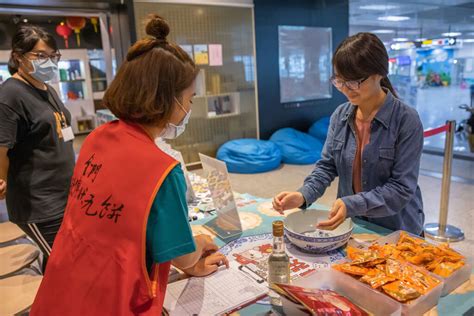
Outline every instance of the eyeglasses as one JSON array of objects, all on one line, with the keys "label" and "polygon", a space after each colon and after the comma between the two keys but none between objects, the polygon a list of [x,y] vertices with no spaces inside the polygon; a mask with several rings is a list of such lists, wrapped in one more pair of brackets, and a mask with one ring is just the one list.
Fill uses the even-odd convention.
[{"label": "eyeglasses", "polygon": [[61,54],[59,53],[54,53],[50,55],[43,52],[30,52],[26,53],[29,54],[33,55],[38,62],[39,64],[43,64],[47,62],[49,58],[53,63],[57,64],[59,61],[61,57]]},{"label": "eyeglasses", "polygon": [[356,90],[360,89],[360,85],[370,77],[362,78],[364,79],[354,80],[348,81],[342,80],[334,76],[330,78],[332,83],[338,90],[340,90],[345,86],[350,90]]}]

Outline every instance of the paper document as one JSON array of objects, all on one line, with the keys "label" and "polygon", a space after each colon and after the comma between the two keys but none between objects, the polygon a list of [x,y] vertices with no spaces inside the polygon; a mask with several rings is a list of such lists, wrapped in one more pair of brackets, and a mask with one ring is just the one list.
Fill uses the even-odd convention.
[{"label": "paper document", "polygon": [[194,277],[169,284],[168,285],[164,303],[164,307],[170,315],[221,315],[253,302],[265,296],[269,289],[264,285],[256,283],[255,281],[237,270],[231,269],[223,269],[210,276],[198,278]]}]

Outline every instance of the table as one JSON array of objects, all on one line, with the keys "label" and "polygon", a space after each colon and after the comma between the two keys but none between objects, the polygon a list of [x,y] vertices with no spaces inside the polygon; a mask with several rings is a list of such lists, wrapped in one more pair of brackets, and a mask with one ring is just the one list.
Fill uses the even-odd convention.
[{"label": "table", "polygon": [[[236,194],[236,200],[243,226],[243,232],[242,237],[267,233],[271,232],[271,225],[272,221],[285,218],[271,208],[271,200],[259,198],[248,194]],[[429,316],[442,315],[474,315],[474,273],[469,280],[450,294],[440,299],[439,304],[430,311],[425,314]],[[353,234],[356,238],[359,236],[364,237],[368,237],[376,235],[388,235],[392,231],[365,221],[356,219]],[[270,315],[273,307],[267,304],[259,304],[257,303],[244,308],[233,315]],[[194,233],[202,233],[211,234],[203,226],[212,216],[192,222],[192,229]],[[328,207],[320,204],[313,204],[312,208],[328,210]],[[215,242],[219,246],[224,246],[225,244],[221,239],[214,237]],[[292,212],[290,210],[286,215]]]}]

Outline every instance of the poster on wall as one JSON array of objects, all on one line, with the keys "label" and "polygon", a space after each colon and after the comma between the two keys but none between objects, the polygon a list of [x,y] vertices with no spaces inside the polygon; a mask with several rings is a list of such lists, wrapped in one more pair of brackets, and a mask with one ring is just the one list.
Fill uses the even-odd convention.
[{"label": "poster on wall", "polygon": [[332,51],[332,29],[328,28],[295,26],[278,26],[279,44],[279,66],[280,88],[280,103],[288,103],[331,98],[332,96],[332,88],[330,80],[332,73],[331,61]]},{"label": "poster on wall", "polygon": [[209,65],[212,66],[222,66],[223,64],[222,45],[218,44],[209,44]]},{"label": "poster on wall", "polygon": [[209,63],[209,59],[208,46],[206,45],[194,45],[194,60],[197,65],[208,65]]},{"label": "poster on wall", "polygon": [[224,115],[235,115],[240,113],[240,97],[239,93],[230,93],[228,94],[224,94],[216,96],[209,97],[207,98],[208,104],[208,117],[214,117]]},{"label": "poster on wall", "polygon": [[193,58],[193,46],[191,45],[179,45],[191,58],[192,60]]}]

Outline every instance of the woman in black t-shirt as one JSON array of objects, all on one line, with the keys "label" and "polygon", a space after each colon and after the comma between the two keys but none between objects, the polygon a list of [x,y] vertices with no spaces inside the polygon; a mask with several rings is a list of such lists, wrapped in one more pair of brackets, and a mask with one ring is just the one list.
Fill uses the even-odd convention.
[{"label": "woman in black t-shirt", "polygon": [[9,70],[13,76],[0,85],[0,199],[6,199],[9,219],[23,229],[27,235],[37,242],[47,259],[50,253],[54,239],[62,221],[74,165],[73,134],[70,126],[71,117],[54,90],[46,82],[54,78],[57,72],[57,66],[60,56],[54,38],[39,27],[26,25],[19,28],[13,39]]}]

